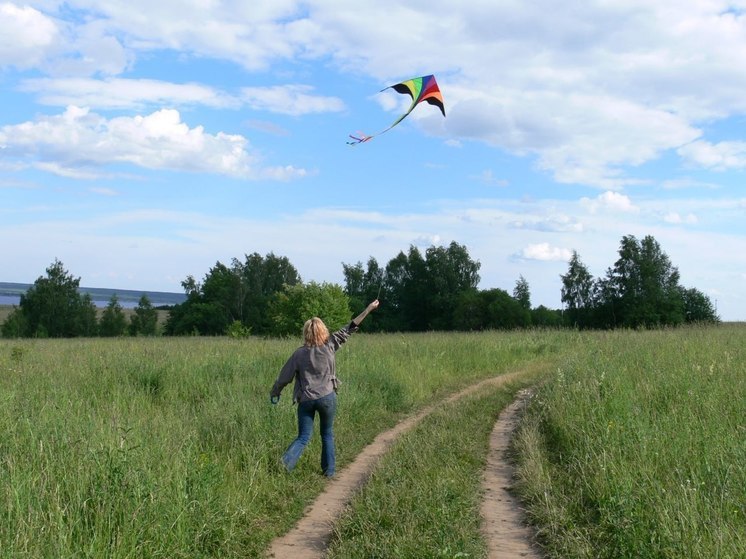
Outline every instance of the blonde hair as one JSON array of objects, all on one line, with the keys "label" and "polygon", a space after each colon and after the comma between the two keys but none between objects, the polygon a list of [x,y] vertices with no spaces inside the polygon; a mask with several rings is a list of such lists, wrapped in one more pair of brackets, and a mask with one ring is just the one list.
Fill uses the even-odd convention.
[{"label": "blonde hair", "polygon": [[324,322],[319,317],[313,317],[305,322],[303,329],[304,342],[306,346],[311,347],[324,345],[329,338],[330,334]]}]

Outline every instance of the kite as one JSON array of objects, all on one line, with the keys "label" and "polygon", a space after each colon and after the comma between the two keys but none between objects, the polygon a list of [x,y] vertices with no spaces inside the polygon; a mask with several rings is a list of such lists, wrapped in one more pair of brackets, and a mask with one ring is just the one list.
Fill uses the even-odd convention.
[{"label": "kite", "polygon": [[355,145],[366,142],[374,137],[384,133],[391,129],[398,124],[411,113],[418,104],[425,101],[430,104],[437,106],[445,118],[445,110],[442,95],[434,75],[428,75],[411,79],[385,88],[380,91],[382,92],[388,89],[392,89],[401,94],[408,94],[412,98],[412,102],[408,110],[395,121],[387,128],[373,135],[365,135],[360,132],[358,136],[350,135],[350,138],[354,141],[348,141],[348,145]]}]

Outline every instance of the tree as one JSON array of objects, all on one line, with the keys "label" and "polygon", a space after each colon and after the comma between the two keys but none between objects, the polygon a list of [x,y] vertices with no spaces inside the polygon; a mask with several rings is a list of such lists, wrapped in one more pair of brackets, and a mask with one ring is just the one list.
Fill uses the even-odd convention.
[{"label": "tree", "polygon": [[46,277],[39,277],[26,293],[22,295],[19,306],[25,323],[23,336],[42,337],[70,337],[95,334],[95,308],[89,296],[80,296],[79,291],[80,278],[75,278],[65,270],[64,265],[56,259],[46,270]]},{"label": "tree", "polygon": [[478,272],[481,265],[470,258],[467,248],[455,242],[451,242],[448,248],[434,246],[427,249],[425,261],[425,274],[426,281],[423,296],[423,305],[428,309],[427,320],[428,328],[439,330],[448,330],[454,327],[454,313],[458,304],[459,296],[464,292],[476,289],[480,278]]},{"label": "tree", "polygon": [[103,337],[115,337],[124,335],[126,328],[126,318],[122,307],[119,302],[116,292],[111,297],[109,302],[102,314],[99,324],[99,335]]},{"label": "tree", "polygon": [[561,312],[558,310],[549,309],[543,305],[539,305],[539,306],[531,310],[531,325],[537,327],[552,328],[561,327],[563,321]]},{"label": "tree", "polygon": [[90,294],[86,293],[79,297],[80,304],[77,316],[77,335],[81,336],[92,337],[98,335],[98,314],[96,306]]},{"label": "tree", "polygon": [[462,330],[509,329],[530,326],[531,317],[530,312],[525,310],[516,299],[504,290],[496,288],[482,291],[473,290],[462,292],[458,305],[454,313],[454,328]]},{"label": "tree", "polygon": [[400,251],[382,270],[374,258],[369,259],[366,271],[360,261],[354,265],[343,264],[346,286],[345,291],[353,304],[363,306],[378,296],[384,304],[372,319],[370,330],[401,331],[448,330],[455,326],[455,313],[460,304],[461,295],[476,289],[479,279],[478,271],[481,265],[471,259],[466,248],[453,241],[448,247],[432,246],[427,249],[424,256],[416,246],[411,245],[407,253]]},{"label": "tree", "polygon": [[13,311],[12,311],[3,323],[2,328],[2,337],[9,338],[17,338],[27,336],[29,330],[26,317],[20,308],[14,307]]},{"label": "tree", "polygon": [[226,326],[235,320],[244,321],[244,305],[245,291],[242,284],[241,275],[241,269],[239,263],[234,259],[231,269],[219,261],[210,269],[200,286],[200,294],[203,301],[208,302],[222,309]]},{"label": "tree", "polygon": [[679,281],[679,272],[652,236],[646,236],[639,242],[633,235],[622,237],[619,250],[619,258],[607,274],[606,296],[614,297],[612,303],[616,308],[621,325],[628,327],[671,325],[681,324],[684,320],[683,301]]},{"label": "tree", "polygon": [[523,322],[527,325],[530,325],[532,321],[530,294],[530,289],[527,280],[520,274],[513,291],[513,297],[518,303],[523,312],[524,316],[520,321]]},{"label": "tree", "polygon": [[143,294],[138,303],[130,320],[130,334],[134,336],[138,335],[153,336],[157,333],[158,314],[156,309],[152,305],[147,295]]},{"label": "tree", "polygon": [[688,323],[714,323],[719,321],[716,310],[710,298],[700,291],[695,288],[686,289],[681,287],[681,293],[683,304],[685,321]]},{"label": "tree", "polygon": [[463,331],[477,331],[486,329],[488,324],[487,311],[482,293],[475,289],[471,290],[465,291],[460,294],[453,316],[453,329]]},{"label": "tree", "polygon": [[522,308],[529,311],[531,310],[530,289],[528,282],[523,275],[520,275],[513,290],[513,298],[516,299]]},{"label": "tree", "polygon": [[504,290],[496,288],[480,292],[486,311],[486,327],[492,329],[501,329],[524,328],[530,326],[530,315],[521,305],[518,301]]},{"label": "tree", "polygon": [[234,268],[240,270],[242,285],[244,289],[244,316],[240,320],[255,333],[260,334],[269,332],[272,327],[272,320],[269,309],[273,297],[287,286],[297,285],[301,283],[301,278],[297,270],[290,262],[288,258],[277,256],[272,252],[263,257],[256,252],[246,256],[243,265],[234,259]]},{"label": "tree", "polygon": [[270,253],[263,257],[257,253],[245,256],[245,262],[233,258],[230,267],[218,262],[210,269],[200,284],[191,275],[181,283],[188,297],[186,302],[172,308],[165,326],[165,332],[171,335],[192,334],[196,332],[205,335],[223,335],[236,322],[258,334],[268,333],[272,327],[268,309],[272,297],[286,285],[294,285],[300,282],[300,276],[287,258]]},{"label": "tree", "polygon": [[351,315],[349,300],[341,286],[335,284],[311,282],[307,284],[286,285],[284,289],[276,294],[270,306],[270,312],[273,322],[272,334],[279,336],[290,336],[299,334],[305,321],[313,317],[320,317],[331,331],[337,330],[351,321]]},{"label": "tree", "polygon": [[402,251],[387,264],[383,277],[383,288],[386,313],[379,317],[386,330],[391,331],[419,331],[427,329],[431,310],[430,289],[428,282],[426,262],[418,248],[412,245],[407,254]]},{"label": "tree", "polygon": [[579,327],[588,327],[591,322],[591,312],[593,305],[594,281],[586,266],[582,262],[577,252],[573,251],[569,264],[567,274],[560,275],[562,282],[561,299],[567,308],[567,323]]}]

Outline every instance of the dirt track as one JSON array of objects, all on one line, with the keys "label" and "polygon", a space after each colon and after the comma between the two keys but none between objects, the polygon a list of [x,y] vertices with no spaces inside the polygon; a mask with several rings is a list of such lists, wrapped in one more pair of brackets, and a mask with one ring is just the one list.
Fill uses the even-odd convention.
[{"label": "dirt track", "polygon": [[[368,479],[379,460],[386,452],[398,436],[412,428],[435,409],[435,404],[404,420],[389,430],[378,435],[356,458],[352,463],[327,484],[326,488],[306,510],[303,517],[290,532],[274,540],[268,551],[268,556],[277,559],[321,559],[324,555],[335,524],[357,491]],[[533,554],[528,539],[531,534],[521,527],[521,510],[505,488],[509,485],[512,470],[504,455],[520,403],[514,403],[501,413],[491,438],[487,470],[485,474],[485,500],[491,503],[483,512],[485,528],[484,532],[490,551],[489,557],[503,559],[518,557],[539,558],[539,554]],[[437,404],[449,403],[487,387],[504,384],[521,376],[522,371],[485,380],[454,394]]]},{"label": "dirt track", "polygon": [[517,399],[502,411],[491,434],[487,465],[483,474],[483,484],[484,495],[481,511],[483,521],[482,530],[489,549],[488,559],[507,559],[520,558],[539,559],[541,555],[533,544],[533,531],[523,523],[523,511],[518,502],[509,490],[512,484],[514,469],[507,455],[512,435],[518,422],[521,409],[529,396],[529,392],[522,390]]}]

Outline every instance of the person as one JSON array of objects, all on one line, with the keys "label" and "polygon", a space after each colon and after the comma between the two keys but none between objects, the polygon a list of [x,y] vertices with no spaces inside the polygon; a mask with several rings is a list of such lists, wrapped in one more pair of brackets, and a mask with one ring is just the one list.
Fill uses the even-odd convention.
[{"label": "person", "polygon": [[281,459],[281,463],[288,472],[293,470],[310,440],[313,430],[315,414],[319,415],[322,446],[321,457],[321,468],[324,475],[332,478],[335,473],[335,452],[333,426],[337,405],[336,394],[339,382],[336,376],[335,353],[359,327],[367,315],[379,306],[377,298],[367,306],[364,311],[343,328],[331,334],[322,320],[316,316],[306,321],[303,328],[304,345],[296,350],[282,368],[270,392],[270,398],[273,405],[278,402],[283,389],[295,378],[293,404],[297,403],[298,436],[289,446]]}]

